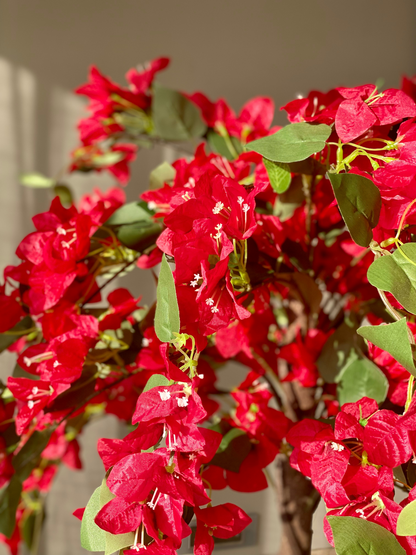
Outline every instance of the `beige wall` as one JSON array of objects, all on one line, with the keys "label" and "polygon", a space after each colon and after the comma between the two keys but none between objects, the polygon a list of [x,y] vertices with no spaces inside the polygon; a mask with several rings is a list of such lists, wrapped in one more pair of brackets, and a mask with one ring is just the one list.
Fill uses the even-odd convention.
[{"label": "beige wall", "polygon": [[[13,253],[20,238],[30,230],[29,216],[44,208],[48,200],[48,192],[23,190],[17,183],[21,171],[36,170],[53,175],[67,160],[67,152],[76,145],[75,123],[83,112],[83,100],[72,95],[71,90],[86,80],[88,66],[93,63],[116,80],[122,81],[125,71],[136,64],[161,55],[172,56],[172,67],[160,77],[165,84],[186,91],[202,90],[213,99],[224,95],[236,109],[253,95],[268,95],[274,97],[277,107],[312,88],[327,89],[341,84],[351,86],[384,78],[387,86],[397,86],[403,73],[416,74],[416,0],[290,0],[17,0],[0,0],[0,266],[14,262]],[[77,555],[85,552],[78,545],[78,522],[67,515],[77,507],[85,504],[92,490],[101,481],[102,469],[95,452],[96,437],[118,433],[118,425],[111,419],[105,423],[96,423],[84,438],[86,471],[71,476],[68,470],[63,471],[51,495],[48,523],[49,542],[43,543],[41,555]],[[261,553],[271,555],[277,552],[279,530],[272,490],[244,497],[244,508],[261,512]],[[127,189],[132,200],[146,187],[148,172],[164,157],[161,150],[140,153],[133,169],[133,180]],[[73,182],[78,193],[95,185],[108,186],[112,181],[107,178],[76,176]],[[138,293],[143,292],[148,302],[153,294],[152,282],[136,275],[130,286]],[[316,526],[315,547],[324,547],[320,520]],[[3,357],[0,367],[3,376],[10,372],[12,361]],[[284,115],[278,112],[275,122],[284,123]],[[235,494],[237,504],[243,496]],[[230,381],[239,379],[230,374]],[[246,551],[257,555],[259,550]]]}]

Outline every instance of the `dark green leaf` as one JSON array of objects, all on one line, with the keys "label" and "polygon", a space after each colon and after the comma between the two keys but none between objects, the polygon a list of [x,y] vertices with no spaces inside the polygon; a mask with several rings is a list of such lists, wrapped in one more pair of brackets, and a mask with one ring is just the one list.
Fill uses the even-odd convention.
[{"label": "dark green leaf", "polygon": [[331,128],[323,123],[317,125],[304,122],[299,123],[295,123],[285,126],[274,134],[251,142],[246,145],[246,150],[255,151],[271,161],[288,163],[300,161],[304,160],[314,154],[323,150],[331,133]]},{"label": "dark green leaf", "polygon": [[273,162],[263,157],[263,162],[266,168],[269,177],[270,183],[272,187],[275,192],[280,194],[285,192],[289,188],[291,181],[291,174],[289,165],[285,163]]},{"label": "dark green leaf", "polygon": [[352,322],[344,321],[328,339],[325,344],[317,361],[318,370],[323,379],[328,383],[335,383],[338,375],[347,364],[348,359],[351,354],[364,347],[364,343],[356,333],[356,327]]},{"label": "dark green leaf", "polygon": [[166,386],[170,385],[170,381],[163,375],[155,374],[150,377],[145,386],[143,390],[143,393],[147,391],[156,387],[162,386]]},{"label": "dark green leaf", "polygon": [[160,224],[151,222],[141,222],[139,223],[129,224],[121,226],[116,233],[120,242],[127,247],[138,252],[142,252],[147,248],[155,243],[163,228]]},{"label": "dark green leaf", "polygon": [[374,286],[383,291],[387,291],[393,294],[393,295],[405,309],[416,315],[416,243],[407,243],[399,248],[391,255],[385,255],[375,260],[371,265],[368,270],[367,276],[370,283]]},{"label": "dark green leaf", "polygon": [[73,203],[73,196],[71,191],[69,187],[65,185],[61,184],[57,184],[54,188],[54,194],[58,196],[59,196],[61,202],[64,207],[70,207]]},{"label": "dark green leaf", "polygon": [[105,222],[105,225],[112,225],[110,226],[119,225],[123,225],[136,223],[141,222],[151,222],[152,220],[151,213],[147,210],[138,202],[132,202],[124,205],[114,212],[110,218]]},{"label": "dark green leaf", "polygon": [[202,120],[199,110],[193,103],[180,93],[155,84],[154,88],[152,104],[152,112],[154,124],[154,131],[155,135],[166,140],[178,141],[201,137],[206,132],[206,125]]},{"label": "dark green leaf", "polygon": [[172,165],[165,161],[154,169],[150,174],[150,190],[158,189],[163,187],[165,183],[172,184],[176,174],[176,170]]},{"label": "dark green leaf", "polygon": [[32,470],[37,466],[41,456],[42,451],[46,448],[54,428],[53,427],[40,431],[35,431],[18,453],[13,459],[12,463],[15,470],[15,475],[19,477],[23,481],[28,478]]},{"label": "dark green leaf", "polygon": [[179,311],[174,280],[170,267],[165,256],[163,254],[157,289],[157,300],[155,318],[155,332],[160,341],[165,342],[171,341],[173,337],[173,333],[179,333],[180,327],[180,322]]},{"label": "dark green leaf", "polygon": [[30,316],[25,316],[17,325],[6,333],[0,333],[0,353],[6,349],[25,334],[20,333],[25,330],[29,330],[33,328],[33,322]]},{"label": "dark green leaf", "polygon": [[87,505],[82,519],[80,536],[81,542],[81,546],[89,551],[104,551],[106,543],[105,540],[105,532],[95,524],[94,519],[101,508],[100,499],[100,493],[101,487],[96,488]]},{"label": "dark green leaf", "polygon": [[399,536],[416,536],[416,499],[404,507],[400,513],[398,518],[397,525],[396,534]]},{"label": "dark green leaf", "polygon": [[[229,147],[226,142],[225,138],[220,135],[213,130],[209,130],[207,136],[208,143],[212,151],[219,154],[227,159],[231,161],[235,159],[235,154],[231,152]],[[239,154],[243,151],[241,142],[235,137],[231,136],[230,135],[229,140],[236,153]]]},{"label": "dark green leaf", "polygon": [[20,176],[20,183],[25,186],[35,188],[49,188],[55,185],[55,180],[47,177],[42,174],[38,172],[28,172],[30,173],[25,173]]},{"label": "dark green leaf", "polygon": [[338,399],[341,406],[346,403],[350,403],[355,402],[365,396],[375,400],[380,404],[384,401],[387,395],[388,387],[388,381],[386,377],[380,369],[375,364],[365,357],[357,358],[348,364],[338,376],[336,381],[339,384],[337,390]]},{"label": "dark green leaf", "polygon": [[378,223],[381,207],[381,198],[379,190],[370,179],[363,176],[351,173],[345,173],[341,174],[329,173],[328,176],[331,182],[338,205],[339,209],[353,240],[359,245],[366,248],[370,243],[373,237],[372,230]]},{"label": "dark green leaf", "polygon": [[345,516],[328,516],[327,518],[332,530],[334,538],[334,542],[337,555],[406,555],[405,551],[398,542],[394,535],[385,528],[379,525],[360,518]]},{"label": "dark green leaf", "polygon": [[318,161],[313,158],[308,158],[304,160],[297,162],[293,162],[289,163],[289,167],[292,174],[293,173],[308,175],[325,175],[326,171],[326,167]]},{"label": "dark green leaf", "polygon": [[22,489],[22,483],[16,475],[14,475],[7,486],[1,490],[0,495],[0,533],[10,538],[14,530],[16,522],[16,513],[19,502]]},{"label": "dark green leaf", "polygon": [[216,454],[212,460],[212,464],[233,472],[239,472],[240,466],[251,450],[252,446],[249,438],[243,431],[233,427],[224,437]]},{"label": "dark green leaf", "polygon": [[403,366],[412,374],[416,377],[416,370],[413,359],[406,318],[403,318],[396,322],[384,325],[372,326],[365,326],[358,329],[357,333],[375,345],[388,352]]}]

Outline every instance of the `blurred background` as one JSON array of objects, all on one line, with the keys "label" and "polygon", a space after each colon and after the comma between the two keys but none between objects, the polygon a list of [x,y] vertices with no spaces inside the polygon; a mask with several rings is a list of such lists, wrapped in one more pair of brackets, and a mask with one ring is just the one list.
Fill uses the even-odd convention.
[{"label": "blurred background", "polygon": [[[14,253],[19,241],[32,230],[30,216],[46,209],[51,199],[47,191],[26,189],[19,185],[19,175],[26,171],[38,171],[53,177],[68,161],[68,154],[77,144],[76,122],[85,114],[85,101],[71,91],[86,81],[89,65],[94,64],[113,80],[125,86],[124,73],[135,65],[160,56],[171,56],[171,66],[158,77],[164,85],[186,92],[202,91],[213,100],[224,97],[237,112],[248,98],[260,95],[272,97],[276,104],[275,124],[284,124],[286,116],[278,109],[290,100],[313,89],[326,90],[338,85],[353,86],[384,79],[384,87],[399,87],[402,74],[416,74],[416,0],[348,0],[256,0],[155,0],[151,2],[142,0],[0,0],[0,267],[17,262]],[[85,552],[79,545],[79,522],[70,515],[75,508],[84,506],[103,475],[102,465],[96,453],[96,439],[101,436],[114,437],[122,432],[115,420],[107,418],[92,425],[83,438],[84,471],[76,473],[62,468],[50,496],[46,530],[39,555],[80,555]],[[275,497],[272,490],[255,494],[221,494],[220,502],[225,498],[259,514],[258,546],[238,549],[238,555],[272,555],[278,551],[279,531]],[[148,173],[166,158],[176,156],[172,149],[160,148],[141,151],[132,167],[132,179],[127,188],[128,199],[133,200],[148,186]],[[104,188],[114,184],[109,177],[76,175],[69,180],[78,197],[96,186]],[[150,303],[154,294],[152,278],[145,273],[133,272],[127,286]],[[316,520],[314,548],[323,548],[327,545],[321,533],[323,508]],[[2,356],[0,371],[2,377],[7,376],[13,367],[13,357]]]}]

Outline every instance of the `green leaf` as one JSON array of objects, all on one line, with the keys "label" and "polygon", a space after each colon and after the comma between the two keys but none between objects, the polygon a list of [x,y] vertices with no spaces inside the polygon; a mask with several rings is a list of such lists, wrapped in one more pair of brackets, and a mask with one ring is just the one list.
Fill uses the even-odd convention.
[{"label": "green leaf", "polygon": [[1,490],[0,495],[0,533],[5,535],[6,537],[10,538],[14,530],[16,522],[16,513],[19,502],[22,489],[22,482],[15,474],[12,478],[7,486]]},{"label": "green leaf", "polygon": [[[211,150],[215,153],[217,153],[224,157],[228,160],[231,161],[235,159],[235,155],[231,152],[229,147],[225,138],[218,134],[214,130],[210,129],[207,135],[207,140]],[[240,154],[243,150],[241,142],[236,137],[230,136],[229,140],[236,153]]]},{"label": "green leaf", "polygon": [[391,255],[385,255],[375,260],[368,269],[367,275],[369,282],[380,290],[390,292],[405,309],[416,315],[416,243],[407,243],[399,248]]},{"label": "green leaf", "polygon": [[20,179],[20,183],[25,186],[35,188],[49,188],[55,185],[56,181],[53,179],[49,178],[38,172],[30,172],[21,174]]},{"label": "green leaf", "polygon": [[141,222],[137,223],[123,225],[117,230],[116,234],[121,243],[127,247],[136,251],[141,252],[155,243],[163,228],[160,224],[151,222]]},{"label": "green leaf", "polygon": [[372,230],[377,224],[379,219],[381,207],[381,198],[379,190],[371,180],[363,176],[351,173],[345,173],[341,174],[329,173],[328,177],[331,182],[338,205],[339,209],[353,240],[359,245],[366,248],[370,243],[373,237]]},{"label": "green leaf", "polygon": [[245,432],[236,428],[232,428],[223,438],[217,452],[210,463],[233,472],[239,472],[240,466],[251,450],[252,446],[250,440]]},{"label": "green leaf", "polygon": [[119,162],[124,159],[125,153],[121,151],[110,151],[100,155],[94,156],[93,161],[93,165],[98,168],[111,166]]},{"label": "green leaf", "polygon": [[352,353],[356,353],[356,351],[364,346],[364,342],[356,333],[356,327],[353,323],[346,320],[342,323],[328,339],[325,344],[317,361],[318,370],[323,379],[328,383],[335,383],[338,376],[344,367],[348,364],[348,360]]},{"label": "green leaf", "polygon": [[289,168],[292,174],[293,173],[308,175],[326,175],[326,166],[321,163],[313,158],[308,158],[304,160],[297,162],[293,162],[289,163]]},{"label": "green leaf", "polygon": [[406,320],[406,318],[403,318],[397,322],[375,326],[365,326],[358,329],[357,333],[373,344],[388,352],[405,368],[416,377],[416,370],[413,358]]},{"label": "green leaf", "polygon": [[152,222],[152,213],[145,209],[142,203],[136,202],[132,202],[124,205],[114,212],[110,218],[105,222],[105,225],[124,225],[136,223],[141,222]]},{"label": "green leaf", "polygon": [[[105,536],[105,555],[111,555],[111,554],[129,546],[133,545],[134,541],[134,533],[132,532],[127,533],[123,534],[119,534],[115,535],[108,532],[104,532]],[[100,506],[101,508],[116,496],[109,490],[109,489],[104,478],[100,490]]]},{"label": "green leaf", "polygon": [[384,401],[387,395],[388,387],[388,381],[386,377],[380,369],[375,364],[365,357],[359,358],[356,356],[352,362],[346,366],[338,376],[335,382],[339,383],[337,390],[338,399],[341,406],[347,403],[355,402],[365,396],[375,400],[380,404]]},{"label": "green leaf", "polygon": [[397,523],[396,534],[400,536],[416,536],[416,499],[404,507],[402,511],[400,512]]},{"label": "green leaf", "polygon": [[173,337],[173,333],[179,333],[180,325],[179,309],[177,300],[176,291],[173,275],[165,256],[163,254],[157,289],[157,300],[155,318],[155,331],[157,336],[161,342],[169,342]]},{"label": "green leaf", "polygon": [[335,548],[337,555],[406,555],[405,551],[398,542],[394,535],[382,526],[366,520],[354,517],[342,516],[328,516],[327,518],[333,533]]},{"label": "green leaf", "polygon": [[25,335],[23,331],[32,329],[34,325],[32,320],[30,316],[25,316],[17,325],[6,333],[0,333],[0,352],[4,351],[16,341]]},{"label": "green leaf", "polygon": [[155,135],[166,140],[178,141],[201,137],[206,132],[206,125],[202,120],[198,109],[193,103],[180,93],[155,84],[153,89],[152,112],[154,124],[154,131]]},{"label": "green leaf", "polygon": [[280,194],[285,192],[289,188],[291,181],[291,174],[289,165],[285,163],[275,162],[270,161],[266,158],[263,158],[263,162],[266,168],[269,177],[270,183],[272,187],[275,192]]},{"label": "green leaf", "polygon": [[155,374],[150,377],[145,386],[143,390],[143,393],[152,389],[156,387],[162,386],[166,386],[170,385],[170,381],[163,375]]},{"label": "green leaf", "polygon": [[61,184],[59,184],[54,186],[54,194],[59,197],[61,202],[64,207],[68,207],[72,206],[73,202],[73,198],[72,193],[69,187],[65,185]]},{"label": "green leaf", "polygon": [[276,199],[273,210],[273,215],[276,216],[283,222],[292,217],[296,209],[301,206],[305,199],[301,176],[295,176],[292,180],[291,185],[287,191],[279,195]]},{"label": "green leaf", "polygon": [[175,168],[172,165],[165,161],[154,169],[150,174],[150,189],[154,190],[163,187],[165,183],[171,184],[175,178],[176,172]]},{"label": "green leaf", "polygon": [[45,449],[54,430],[54,426],[40,431],[36,431],[33,433],[25,444],[13,459],[12,463],[15,470],[15,475],[19,477],[23,481],[27,479],[33,469],[37,466],[41,456],[42,451]]},{"label": "green leaf", "polygon": [[246,145],[246,150],[255,151],[262,155],[263,157],[275,162],[291,163],[304,160],[310,156],[323,150],[331,133],[331,128],[324,124],[313,124],[302,122],[300,123],[295,123],[285,126],[274,134],[251,142]]},{"label": "green leaf", "polygon": [[105,540],[105,532],[95,524],[94,519],[101,508],[100,499],[100,494],[101,486],[96,488],[87,505],[82,519],[80,536],[81,542],[81,546],[89,551],[104,551],[106,543]]}]

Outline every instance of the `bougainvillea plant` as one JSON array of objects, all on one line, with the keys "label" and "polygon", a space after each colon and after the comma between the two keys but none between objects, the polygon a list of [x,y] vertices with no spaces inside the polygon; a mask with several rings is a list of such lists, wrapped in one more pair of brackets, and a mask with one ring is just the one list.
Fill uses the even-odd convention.
[{"label": "bougainvillea plant", "polygon": [[[21,540],[36,554],[47,492],[61,463],[81,469],[78,436],[91,419],[111,413],[127,424],[125,439],[100,438],[97,448],[103,463],[102,481],[85,508],[74,512],[81,522],[81,546],[89,551],[174,555],[194,526],[194,554],[210,555],[216,542],[240,534],[251,519],[233,503],[212,504],[212,490],[228,488],[248,494],[272,486],[277,489],[283,525],[282,554],[303,555],[310,552],[312,515],[321,497],[327,508],[323,531],[338,554],[416,555],[416,401],[414,397],[416,302],[416,79],[403,78],[402,89],[379,90],[373,85],[312,92],[283,106],[290,123],[282,128],[272,127],[274,104],[261,96],[246,103],[238,116],[223,99],[213,102],[201,93],[186,94],[165,88],[153,80],[170,61],[163,57],[127,73],[128,88],[120,87],[92,67],[88,83],[75,91],[89,98],[90,115],[79,122],[80,146],[73,151],[65,173],[109,171],[121,186],[129,182],[129,166],[138,149],[160,144],[186,145],[190,155],[157,167],[150,175],[150,187],[136,202],[126,203],[122,187],[87,194],[75,204],[62,172],[58,180],[31,173],[23,176],[24,185],[50,187],[56,195],[48,211],[33,217],[34,230],[17,245],[18,265],[6,267],[0,293],[0,348],[16,354],[14,371],[0,390],[0,539],[17,555]],[[123,275],[151,269],[157,277],[157,301],[147,309],[122,285]],[[218,387],[216,374],[234,359],[242,370],[231,392]]]}]

